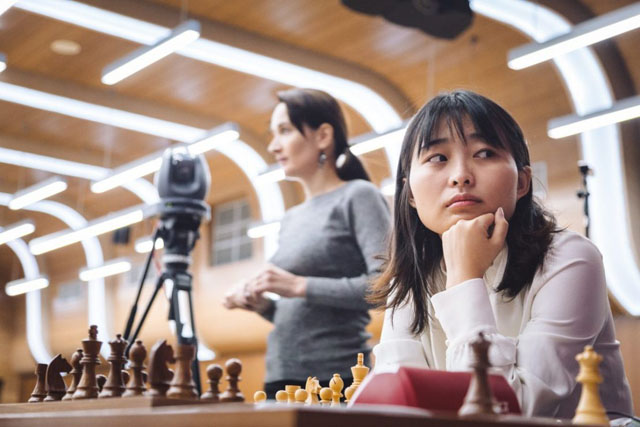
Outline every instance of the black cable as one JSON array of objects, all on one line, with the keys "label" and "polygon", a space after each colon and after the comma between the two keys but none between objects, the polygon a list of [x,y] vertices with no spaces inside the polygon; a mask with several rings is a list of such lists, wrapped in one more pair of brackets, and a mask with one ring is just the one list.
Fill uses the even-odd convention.
[{"label": "black cable", "polygon": [[606,414],[609,415],[616,415],[624,417],[629,418],[637,422],[640,422],[640,418],[637,417],[632,415],[621,412],[615,411],[606,411]]}]

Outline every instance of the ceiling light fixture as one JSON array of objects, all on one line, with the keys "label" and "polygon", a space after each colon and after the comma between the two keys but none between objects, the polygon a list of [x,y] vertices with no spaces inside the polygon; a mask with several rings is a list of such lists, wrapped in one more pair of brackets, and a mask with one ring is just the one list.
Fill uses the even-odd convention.
[{"label": "ceiling light fixture", "polygon": [[0,54],[0,73],[6,69],[6,55],[1,53]]},{"label": "ceiling light fixture", "polygon": [[13,224],[6,227],[0,227],[0,245],[4,244],[11,241],[22,237],[32,233],[35,231],[35,226],[31,220],[24,220]]},{"label": "ceiling light fixture", "polygon": [[268,235],[273,235],[278,233],[282,224],[278,221],[276,222],[272,222],[258,225],[251,227],[247,230],[247,234],[249,238],[255,239],[267,236]]},{"label": "ceiling light fixture", "polygon": [[102,76],[102,82],[108,85],[112,85],[119,82],[128,77],[198,39],[200,35],[200,23],[195,20],[189,20],[178,26],[166,37],[149,46],[145,46],[120,59],[105,67]]},{"label": "ceiling light fixture", "polygon": [[[137,253],[147,253],[151,251],[153,245],[151,237],[144,237],[137,240],[134,245],[134,248]],[[164,242],[162,238],[158,238],[155,242],[155,249],[158,250],[164,248]]]},{"label": "ceiling light fixture", "polygon": [[0,15],[1,15],[15,4],[17,0],[0,0]]},{"label": "ceiling light fixture", "polygon": [[612,107],[604,110],[594,112],[583,116],[577,115],[569,115],[553,119],[548,122],[548,136],[555,139],[563,138],[569,136],[582,133],[590,130],[640,117],[640,96],[635,96],[615,102]]},{"label": "ceiling light fixture", "polygon": [[542,43],[531,43],[511,50],[508,54],[508,65],[510,69],[519,70],[540,63],[578,49],[582,48],[635,29],[640,28],[640,3],[635,3],[628,6],[620,8],[611,12],[577,24],[567,33],[556,37]]},{"label": "ceiling light fixture", "polygon": [[352,153],[357,156],[382,148],[384,148],[390,145],[401,144],[407,127],[402,127],[404,128],[397,129],[381,135],[376,134],[374,135],[368,135],[354,139],[349,148]]},{"label": "ceiling light fixture", "polygon": [[135,207],[135,208],[110,214],[90,222],[85,227],[75,230],[65,230],[33,239],[29,243],[30,250],[34,255],[38,255],[72,244],[83,240],[87,238],[96,236],[142,221],[144,218],[144,212],[142,207]]},{"label": "ceiling light fixture", "polygon": [[41,276],[34,279],[24,279],[16,280],[8,282],[5,286],[5,293],[10,296],[15,296],[23,294],[48,287],[49,281],[45,276]]},{"label": "ceiling light fixture", "polygon": [[57,177],[53,177],[39,183],[16,192],[8,205],[10,209],[17,210],[36,202],[50,197],[67,189],[67,182],[63,178]]},{"label": "ceiling light fixture", "polygon": [[120,274],[131,270],[132,265],[127,259],[118,258],[107,262],[100,266],[91,268],[85,267],[80,270],[79,275],[80,280],[84,281],[88,281]]}]

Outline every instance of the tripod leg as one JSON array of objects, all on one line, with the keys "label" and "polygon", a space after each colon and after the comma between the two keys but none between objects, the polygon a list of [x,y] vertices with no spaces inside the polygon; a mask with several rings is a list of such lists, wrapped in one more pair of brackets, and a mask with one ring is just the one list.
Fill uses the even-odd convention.
[{"label": "tripod leg", "polygon": [[198,354],[198,342],[196,334],[194,313],[193,308],[192,296],[191,292],[188,293],[189,303],[189,307],[191,324],[191,328],[193,332],[193,336],[192,340],[195,347],[195,355],[194,359],[192,363],[192,368],[194,379],[199,395],[202,395]]},{"label": "tripod leg", "polygon": [[162,288],[165,278],[163,273],[157,280],[155,288],[153,293],[146,306],[143,314],[130,340],[125,353],[128,359],[130,349],[133,344],[138,336],[140,331],[149,312],[153,302],[155,299],[159,290]]}]

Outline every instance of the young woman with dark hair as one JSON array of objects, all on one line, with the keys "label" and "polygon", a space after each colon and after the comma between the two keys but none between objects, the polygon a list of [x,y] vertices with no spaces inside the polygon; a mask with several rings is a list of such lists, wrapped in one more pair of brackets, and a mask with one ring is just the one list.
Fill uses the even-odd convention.
[{"label": "young woman with dark hair", "polygon": [[[275,325],[267,342],[265,390],[269,398],[286,385],[304,385],[308,376],[316,376],[325,387],[334,373],[340,373],[347,384],[351,382],[350,368],[355,363],[358,353],[364,353],[367,360],[371,351],[366,342],[370,336],[365,330],[370,319],[368,311],[371,307],[365,298],[371,278],[380,271],[381,261],[375,257],[384,252],[390,221],[389,209],[378,189],[371,183],[361,163],[348,149],[346,124],[340,106],[333,97],[321,91],[305,89],[292,89],[278,94],[279,101],[271,117],[272,140],[268,148],[283,168],[286,176],[302,183],[307,201],[290,209],[282,220],[279,238],[279,248],[264,270],[228,294],[225,301],[225,307],[255,311]],[[282,297],[275,301],[264,297],[266,291]]]},{"label": "young woman with dark hair", "polygon": [[529,153],[522,131],[513,118],[493,101],[469,91],[456,91],[438,96],[425,105],[410,122],[404,138],[396,179],[394,227],[386,269],[375,283],[371,301],[387,308],[380,343],[374,349],[377,370],[386,365],[409,364],[444,370],[468,370],[470,358],[469,342],[481,331],[491,341],[490,358],[493,367],[504,375],[515,391],[524,412],[529,415],[572,418],[581,392],[575,380],[579,367],[574,357],[588,344],[604,357],[600,367],[605,381],[599,390],[607,410],[631,413],[631,399],[614,330],[600,253],[589,240],[573,232],[559,230],[553,217],[533,199]]}]

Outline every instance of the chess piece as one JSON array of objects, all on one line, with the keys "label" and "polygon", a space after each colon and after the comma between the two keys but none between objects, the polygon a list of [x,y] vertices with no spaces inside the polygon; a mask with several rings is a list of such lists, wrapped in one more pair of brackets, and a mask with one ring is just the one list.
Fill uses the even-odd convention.
[{"label": "chess piece", "polygon": [[127,370],[123,369],[121,371],[122,380],[123,384],[127,384],[129,382],[130,378],[129,372]]},{"label": "chess piece", "polygon": [[121,335],[117,333],[116,339],[109,342],[109,344],[111,351],[110,355],[107,359],[110,365],[110,370],[106,384],[103,386],[98,398],[104,398],[121,397],[125,390],[125,384],[123,381],[122,369],[127,361],[124,355],[128,342],[122,339]]},{"label": "chess piece", "polygon": [[98,395],[99,397],[99,393],[103,391],[102,390],[107,381],[107,376],[106,376],[102,374],[97,374],[96,377],[96,382],[98,389]]},{"label": "chess piece", "polygon": [[127,382],[126,390],[122,397],[142,396],[146,390],[145,383],[143,376],[144,362],[147,352],[141,340],[137,340],[132,346],[129,353],[130,362],[130,366],[132,373],[130,377],[130,381]]},{"label": "chess piece", "polygon": [[458,411],[458,415],[463,417],[484,416],[492,416],[496,414],[494,408],[495,404],[490,387],[487,370],[490,366],[488,354],[489,347],[491,343],[485,339],[484,335],[481,331],[476,338],[470,343],[473,353],[473,360],[471,364],[473,371],[469,387],[462,406]]},{"label": "chess piece", "polygon": [[258,404],[259,403],[264,403],[266,400],[267,396],[265,392],[260,390],[255,392],[253,397],[254,401],[254,403]]},{"label": "chess piece", "polygon": [[36,384],[34,388],[28,401],[30,403],[34,403],[41,402],[47,397],[45,381],[46,372],[47,368],[47,364],[38,363],[35,370],[36,378]]},{"label": "chess piece", "polygon": [[[208,391],[202,394],[201,399],[206,400],[212,402],[219,402],[219,383],[223,373],[222,367],[217,364],[209,364],[206,371],[208,380],[210,387]],[[254,399],[255,401],[255,394]]]},{"label": "chess piece", "polygon": [[164,340],[158,340],[151,350],[149,361],[149,371],[148,373],[150,388],[147,394],[150,396],[165,396],[174,374],[167,366],[168,363],[175,363],[172,347]]},{"label": "chess piece", "polygon": [[609,421],[599,395],[598,386],[603,380],[599,372],[598,366],[603,358],[594,351],[592,346],[586,345],[583,353],[577,354],[576,359],[580,366],[579,374],[575,379],[582,384],[582,391],[575,415],[571,422],[574,424],[579,424],[600,425],[609,426]]},{"label": "chess piece", "polygon": [[76,390],[82,374],[82,367],[80,363],[83,356],[83,351],[79,347],[73,354],[71,358],[70,362],[72,369],[70,373],[72,377],[72,381],[65,394],[62,399],[64,401],[68,400],[72,400],[73,395]]},{"label": "chess piece", "polygon": [[351,398],[357,389],[368,373],[370,368],[364,365],[364,353],[357,353],[357,364],[350,368],[354,379],[352,384],[345,390],[345,402],[349,402]]},{"label": "chess piece", "polygon": [[67,373],[71,371],[72,367],[61,354],[57,354],[47,367],[46,372],[46,384],[47,396],[43,401],[60,401],[66,392],[66,386],[60,374],[63,372]]},{"label": "chess piece", "polygon": [[296,385],[285,385],[285,391],[287,392],[288,400],[287,398],[287,403],[291,404],[295,403],[295,394],[298,389],[300,389],[300,386]]},{"label": "chess piece", "polygon": [[307,400],[308,395],[307,391],[303,389],[299,389],[295,391],[295,396],[294,396],[296,405],[297,404],[305,404],[306,398]]},{"label": "chess piece", "polygon": [[242,370],[242,362],[238,359],[234,358],[228,360],[225,364],[225,369],[227,373],[226,379],[228,382],[228,388],[220,397],[220,402],[244,402],[244,397],[238,387],[239,380],[241,382],[240,374]]},{"label": "chess piece", "polygon": [[178,344],[175,355],[176,363],[176,371],[166,395],[167,398],[192,399],[198,399],[199,397],[192,377],[191,364],[195,356],[195,346],[188,344]]},{"label": "chess piece", "polygon": [[340,398],[343,397],[342,390],[344,386],[344,382],[340,376],[337,372],[330,381],[329,386],[333,393],[331,406],[340,406]]},{"label": "chess piece", "polygon": [[280,390],[276,392],[275,396],[276,402],[280,404],[284,404],[288,402],[288,393],[284,390]]},{"label": "chess piece", "polygon": [[98,389],[95,370],[96,366],[100,364],[98,356],[102,342],[97,340],[98,329],[96,325],[91,325],[89,331],[89,337],[82,341],[83,352],[83,356],[79,363],[82,365],[82,374],[76,390],[73,395],[73,400],[81,399],[96,398],[98,395]]},{"label": "chess piece", "polygon": [[318,394],[321,388],[318,379],[315,377],[308,377],[305,386],[305,390],[307,391],[308,395],[306,402],[307,405],[313,405],[319,403]]},{"label": "chess piece", "polygon": [[320,399],[320,404],[323,406],[330,406],[332,402],[333,394],[333,392],[331,388],[327,387],[322,387],[319,394],[321,401]]}]

